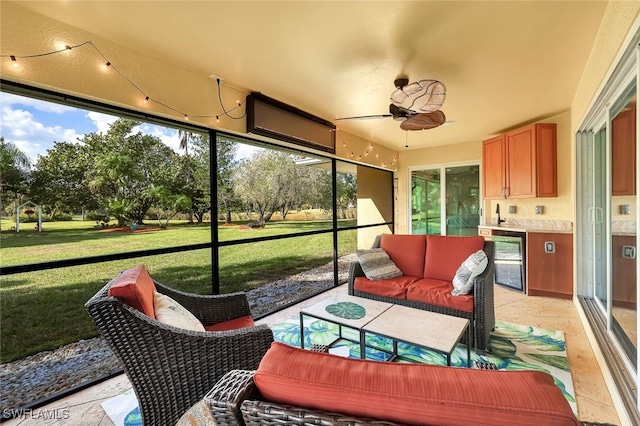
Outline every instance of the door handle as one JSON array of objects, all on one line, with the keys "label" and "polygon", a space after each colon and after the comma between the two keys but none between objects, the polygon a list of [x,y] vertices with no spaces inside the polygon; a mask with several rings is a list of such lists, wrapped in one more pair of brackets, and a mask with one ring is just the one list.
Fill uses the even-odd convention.
[{"label": "door handle", "polygon": [[604,215],[603,214],[603,209],[600,207],[596,207],[595,210],[595,223],[602,223]]}]

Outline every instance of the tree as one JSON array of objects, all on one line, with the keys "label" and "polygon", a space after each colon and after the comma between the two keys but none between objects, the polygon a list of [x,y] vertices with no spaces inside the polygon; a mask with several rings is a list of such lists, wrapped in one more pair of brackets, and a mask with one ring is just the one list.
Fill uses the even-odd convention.
[{"label": "tree", "polygon": [[28,185],[30,174],[30,160],[27,154],[23,152],[12,142],[5,142],[4,137],[0,137],[0,204],[6,205],[19,198],[20,194],[25,194],[28,190]]},{"label": "tree", "polygon": [[[88,134],[81,141],[88,146],[88,151],[94,160],[94,167],[89,171],[90,179],[90,188],[100,201],[101,206],[109,210],[110,215],[116,217],[120,226],[129,221],[141,223],[152,204],[149,198],[143,196],[143,192],[153,184],[172,188],[179,170],[177,155],[157,137],[140,133],[133,133],[133,128],[140,123],[127,119],[118,119],[110,127],[106,134]],[[118,207],[115,211],[111,210],[114,206]]]},{"label": "tree", "polygon": [[74,212],[86,209],[95,209],[99,206],[98,200],[90,190],[86,176],[93,166],[91,158],[85,145],[62,142],[54,142],[54,147],[48,150],[45,156],[39,156],[33,174],[30,194],[33,200],[42,206],[45,211],[49,212],[51,218],[57,211]]},{"label": "tree", "polygon": [[152,203],[155,208],[158,223],[161,228],[166,228],[170,219],[171,219],[180,212],[188,212],[191,206],[191,200],[186,195],[180,194],[171,194],[166,187],[154,185],[152,185],[143,191],[143,197]]},{"label": "tree", "polygon": [[216,142],[217,168],[216,172],[217,192],[217,212],[226,212],[226,223],[230,223],[232,210],[241,208],[241,202],[235,193],[233,179],[238,166],[238,162],[235,158],[238,147],[237,143],[231,140],[225,138],[219,137]]},{"label": "tree", "polygon": [[297,180],[297,167],[293,157],[287,153],[269,150],[255,152],[250,159],[244,159],[234,174],[234,188],[239,197],[253,212],[257,213],[258,217],[256,224],[261,227],[268,221],[274,213],[291,204],[295,194],[295,184]]},{"label": "tree", "polygon": [[189,140],[193,147],[191,155],[186,155],[187,151],[185,148],[185,155],[180,158],[179,163],[180,170],[179,175],[183,179],[178,179],[179,183],[178,187],[174,188],[174,192],[183,194],[189,198],[191,207],[189,214],[195,216],[198,223],[202,223],[206,213],[211,211],[211,194],[210,165],[210,152],[209,139],[208,135],[189,133]]}]

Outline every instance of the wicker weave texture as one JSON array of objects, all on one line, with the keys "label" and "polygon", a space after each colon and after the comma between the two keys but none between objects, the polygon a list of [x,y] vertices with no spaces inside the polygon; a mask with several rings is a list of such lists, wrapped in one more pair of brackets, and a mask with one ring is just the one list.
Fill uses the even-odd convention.
[{"label": "wicker weave texture", "polygon": [[[197,332],[180,329],[159,322],[107,294],[111,281],[86,303],[85,307],[106,341],[123,366],[137,397],[144,425],[173,425],[185,411],[202,398],[213,385],[227,372],[234,369],[254,370],[273,341],[273,335],[268,325],[263,325],[222,332]],[[249,314],[248,302],[244,293],[210,296],[192,295],[174,290],[154,281],[157,291],[173,298],[189,310],[206,325]]]},{"label": "wicker weave texture", "polygon": [[[488,259],[488,264],[484,272],[474,279],[474,312],[468,312],[422,302],[383,296],[371,293],[359,291],[354,288],[355,278],[365,275],[358,261],[351,262],[350,267],[348,285],[348,294],[355,296],[402,305],[448,315],[469,319],[471,326],[471,334],[472,344],[478,354],[486,353],[489,337],[495,326],[494,279],[495,272],[494,259],[494,241],[485,241],[484,250]],[[380,238],[376,238],[373,247],[379,247]],[[463,343],[467,344],[467,336],[462,339]]]}]

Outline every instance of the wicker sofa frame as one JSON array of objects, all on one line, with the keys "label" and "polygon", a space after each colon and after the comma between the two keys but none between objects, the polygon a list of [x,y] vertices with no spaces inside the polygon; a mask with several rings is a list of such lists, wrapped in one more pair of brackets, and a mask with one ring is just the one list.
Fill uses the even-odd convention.
[{"label": "wicker sofa frame", "polygon": [[[273,341],[272,331],[266,324],[228,331],[210,332],[188,331],[164,324],[113,297],[107,296],[112,280],[93,296],[84,306],[111,349],[122,364],[135,392],[144,425],[174,425],[181,415],[202,398],[226,372],[236,369],[255,369]],[[174,290],[154,280],[157,291],[170,297],[190,311],[206,326],[250,314],[249,303],[243,292],[220,295],[197,295]]]},{"label": "wicker sofa frame", "polygon": [[[214,425],[243,426],[294,425],[306,426],[311,425],[334,426],[358,426],[365,425],[388,426],[401,426],[395,423],[369,418],[347,416],[342,414],[269,402],[264,400],[260,395],[253,381],[254,371],[233,370],[226,374],[207,394],[203,402],[208,410]],[[583,421],[582,426],[615,426],[609,423],[603,423]]]},{"label": "wicker sofa frame", "polygon": [[[485,354],[488,348],[489,337],[495,326],[494,291],[494,276],[495,272],[494,259],[495,246],[493,241],[485,241],[483,249],[487,255],[488,261],[487,267],[483,273],[474,279],[473,293],[474,297],[474,312],[469,312],[422,302],[384,296],[356,290],[354,286],[356,277],[365,276],[360,264],[357,260],[350,263],[348,286],[348,293],[354,296],[407,306],[434,312],[469,319],[471,327],[471,337],[473,346],[478,354]],[[371,248],[380,248],[380,236],[377,236]],[[461,341],[466,344],[466,335]]]}]

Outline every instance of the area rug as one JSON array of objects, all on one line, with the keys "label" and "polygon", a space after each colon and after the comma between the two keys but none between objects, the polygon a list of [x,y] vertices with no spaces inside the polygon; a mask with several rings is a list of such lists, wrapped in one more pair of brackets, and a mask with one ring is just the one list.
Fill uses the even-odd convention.
[{"label": "area rug", "polygon": [[[552,375],[556,384],[562,391],[577,416],[577,409],[574,390],[566,352],[564,332],[528,326],[497,320],[495,329],[489,340],[489,353],[483,357],[471,351],[472,365],[476,362],[494,363],[501,370],[540,370]],[[129,391],[103,402],[102,407],[116,426],[137,426],[142,424],[134,392]],[[321,320],[307,318],[304,323],[305,348],[309,348],[312,344],[326,346],[335,341],[339,336],[339,329],[337,325]],[[410,345],[398,344],[398,353],[408,362],[423,362],[431,364],[446,365],[446,359],[443,355]],[[296,317],[272,327],[275,340],[300,348],[300,319]],[[343,338],[331,345],[330,352],[337,355],[360,358],[360,345],[346,339],[359,340],[358,331],[343,328]],[[390,356],[384,350],[390,350],[393,344],[389,339],[366,335],[367,345],[378,348],[367,348],[366,359],[385,360]],[[451,356],[451,365],[458,367],[467,367],[466,347],[460,344]]]},{"label": "area rug", "polygon": [[[577,416],[577,408],[574,390],[566,352],[566,344],[563,331],[545,329],[497,320],[495,329],[492,333],[488,344],[489,350],[485,357],[471,351],[472,365],[476,362],[486,362],[493,363],[501,370],[537,370],[546,372],[552,375],[556,384],[562,391]],[[305,349],[313,344],[327,346],[339,337],[339,329],[337,325],[321,320],[305,317],[304,327]],[[446,365],[446,356],[418,347],[399,343],[397,353],[407,360],[439,365]],[[300,348],[300,319],[296,317],[272,327],[275,340]],[[360,358],[360,345],[347,339],[358,341],[358,332],[343,327],[343,335],[346,339],[341,339],[331,345],[331,352],[338,353],[344,351],[349,357]],[[385,360],[390,356],[384,351],[392,348],[392,342],[388,339],[366,335],[367,346],[374,346],[382,350],[367,348],[366,359]],[[452,354],[451,361],[452,366],[467,367],[467,353],[465,345],[459,345]]]}]

